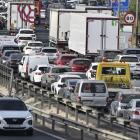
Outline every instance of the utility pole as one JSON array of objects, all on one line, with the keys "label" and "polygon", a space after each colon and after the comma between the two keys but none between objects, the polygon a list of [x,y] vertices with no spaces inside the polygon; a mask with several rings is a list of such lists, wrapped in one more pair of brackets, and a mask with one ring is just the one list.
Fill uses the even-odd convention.
[{"label": "utility pole", "polygon": [[139,0],[136,0],[136,48],[138,45],[138,26],[139,14]]}]

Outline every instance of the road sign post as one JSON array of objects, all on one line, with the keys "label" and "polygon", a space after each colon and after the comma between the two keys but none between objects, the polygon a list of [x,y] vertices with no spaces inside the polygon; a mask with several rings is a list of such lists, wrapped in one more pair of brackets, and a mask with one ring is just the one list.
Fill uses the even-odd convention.
[{"label": "road sign post", "polygon": [[139,12],[139,0],[137,0],[136,5],[136,48],[138,45],[138,22],[139,18],[138,20],[139,14],[138,16]]}]

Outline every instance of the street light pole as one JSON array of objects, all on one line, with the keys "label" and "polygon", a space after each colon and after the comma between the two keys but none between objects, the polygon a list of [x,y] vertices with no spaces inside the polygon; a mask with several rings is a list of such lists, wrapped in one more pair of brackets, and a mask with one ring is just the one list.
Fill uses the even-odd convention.
[{"label": "street light pole", "polygon": [[138,18],[139,12],[139,0],[136,0],[136,48],[138,45],[138,24],[139,16]]}]

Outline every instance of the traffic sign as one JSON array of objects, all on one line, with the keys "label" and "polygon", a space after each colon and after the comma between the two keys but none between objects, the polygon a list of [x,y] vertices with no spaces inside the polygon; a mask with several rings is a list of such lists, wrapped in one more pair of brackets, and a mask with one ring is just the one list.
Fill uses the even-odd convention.
[{"label": "traffic sign", "polygon": [[[121,0],[120,5],[120,11],[129,11],[129,0]],[[119,0],[116,0],[116,2],[114,3],[112,3],[113,9],[113,11],[118,11],[119,7]],[[111,7],[111,0],[110,0],[109,1],[109,7]],[[113,1],[115,0],[112,0]]]},{"label": "traffic sign", "polygon": [[125,13],[124,20],[126,23],[134,23],[136,18],[134,14],[132,13],[127,13],[126,15]]},{"label": "traffic sign", "polygon": [[[112,0],[112,4],[116,3],[116,0]],[[111,4],[111,0],[109,0],[110,2]]]}]

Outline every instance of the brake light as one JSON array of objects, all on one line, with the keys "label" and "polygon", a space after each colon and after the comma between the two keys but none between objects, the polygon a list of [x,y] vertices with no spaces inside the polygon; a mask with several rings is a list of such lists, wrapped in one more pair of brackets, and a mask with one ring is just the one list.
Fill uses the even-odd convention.
[{"label": "brake light", "polygon": [[56,56],[59,56],[61,54],[57,53]]},{"label": "brake light", "polygon": [[66,88],[69,89],[69,90],[74,88],[71,87]]},{"label": "brake light", "polygon": [[27,47],[26,50],[31,49],[30,47]]},{"label": "brake light", "polygon": [[35,35],[32,35],[32,37],[35,37]]},{"label": "brake light", "polygon": [[11,33],[11,36],[15,36],[16,35]]},{"label": "brake light", "polygon": [[94,72],[92,71],[94,70],[90,70],[90,73]]},{"label": "brake light", "polygon": [[9,64],[12,65],[13,63],[13,61],[10,61]]},{"label": "brake light", "polygon": [[0,54],[1,55],[2,55],[2,51]]},{"label": "brake light", "polygon": [[1,57],[5,60],[6,60],[6,57]]},{"label": "brake light", "polygon": [[40,53],[40,55],[44,56],[45,54],[44,53]]},{"label": "brake light", "polygon": [[81,100],[81,97],[78,97],[78,101],[80,104]]},{"label": "brake light", "polygon": [[58,84],[58,87],[62,87],[63,84]]},{"label": "brake light", "polygon": [[18,40],[18,44],[19,43],[22,41]]},{"label": "brake light", "polygon": [[138,66],[140,66],[140,64],[135,64]]},{"label": "brake light", "polygon": [[133,111],[133,114],[136,115],[140,115],[138,111]]},{"label": "brake light", "polygon": [[121,100],[124,98],[121,96],[120,99]]},{"label": "brake light", "polygon": [[34,73],[37,75],[42,75],[42,73]]},{"label": "brake light", "polygon": [[120,62],[126,62],[126,60],[125,59],[121,59]]},{"label": "brake light", "polygon": [[28,75],[28,63],[26,66],[26,75]]},{"label": "brake light", "polygon": [[109,97],[107,97],[106,100],[106,102],[109,102]]},{"label": "brake light", "polygon": [[48,75],[49,78],[51,78],[56,75]]}]

